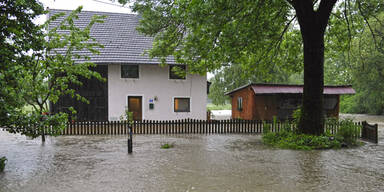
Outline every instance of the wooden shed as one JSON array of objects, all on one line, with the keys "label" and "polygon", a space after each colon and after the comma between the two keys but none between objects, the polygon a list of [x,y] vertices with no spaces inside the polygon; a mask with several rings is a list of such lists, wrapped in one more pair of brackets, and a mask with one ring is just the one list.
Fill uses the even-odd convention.
[{"label": "wooden shed", "polygon": [[[248,84],[225,94],[231,96],[232,110],[232,118],[237,118],[251,120],[272,120],[274,116],[281,120],[286,120],[292,118],[292,113],[302,104],[303,85],[268,84]],[[340,95],[347,94],[355,94],[354,89],[349,85],[344,86],[324,86],[324,105],[323,110],[327,117],[339,117],[339,107]]]}]

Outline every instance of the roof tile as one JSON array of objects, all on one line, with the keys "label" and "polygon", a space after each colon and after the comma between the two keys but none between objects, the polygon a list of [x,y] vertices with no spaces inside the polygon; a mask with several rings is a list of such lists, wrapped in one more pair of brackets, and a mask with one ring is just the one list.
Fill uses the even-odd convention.
[{"label": "roof tile", "polygon": [[[85,50],[78,50],[73,53],[91,57],[90,61],[96,63],[117,63],[152,64],[160,64],[161,62],[156,58],[151,59],[147,54],[143,52],[152,48],[153,38],[139,33],[136,29],[139,23],[139,16],[135,14],[112,13],[104,12],[83,11],[78,15],[79,17],[75,22],[76,27],[85,28],[91,20],[93,15],[107,15],[103,23],[95,23],[90,32],[90,36],[96,39],[97,42],[105,46],[103,49],[98,49],[101,53],[98,55],[94,55],[90,52]],[[50,9],[50,15],[51,15],[63,12],[69,14],[70,10],[64,10]],[[65,18],[62,17],[53,22],[49,25],[49,29],[56,26]],[[167,64],[176,64],[175,59],[171,56],[167,58]],[[65,53],[65,49],[56,49],[57,53],[61,54]],[[77,62],[89,61],[82,58],[80,59],[73,59]],[[58,30],[59,33],[68,33],[68,31]]]}]

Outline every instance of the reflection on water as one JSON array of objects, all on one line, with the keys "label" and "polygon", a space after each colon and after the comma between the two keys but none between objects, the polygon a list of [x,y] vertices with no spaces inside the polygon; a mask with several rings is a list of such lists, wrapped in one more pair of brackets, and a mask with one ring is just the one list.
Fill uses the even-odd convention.
[{"label": "reflection on water", "polygon": [[[9,160],[4,173],[0,173],[0,191],[100,191],[205,191],[384,191],[384,149],[382,140],[378,145],[370,144],[354,149],[302,151],[281,150],[268,148],[262,145],[260,135],[142,135],[134,136],[134,151],[132,155],[127,155],[126,136],[62,136],[54,138],[49,138],[43,147],[40,143],[40,139],[29,140],[22,136],[0,131],[0,156],[6,155]],[[169,149],[161,149],[160,145],[165,142],[174,143],[176,147]],[[383,138],[382,131],[380,137]]]}]

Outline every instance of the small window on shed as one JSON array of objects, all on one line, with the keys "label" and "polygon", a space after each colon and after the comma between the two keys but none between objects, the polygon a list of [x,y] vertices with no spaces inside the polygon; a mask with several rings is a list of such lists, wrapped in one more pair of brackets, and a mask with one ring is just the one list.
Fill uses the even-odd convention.
[{"label": "small window on shed", "polygon": [[242,111],[243,107],[243,101],[242,97],[238,97],[237,100],[237,109],[240,111]]},{"label": "small window on shed", "polygon": [[121,65],[121,78],[139,78],[139,66],[137,65]]}]

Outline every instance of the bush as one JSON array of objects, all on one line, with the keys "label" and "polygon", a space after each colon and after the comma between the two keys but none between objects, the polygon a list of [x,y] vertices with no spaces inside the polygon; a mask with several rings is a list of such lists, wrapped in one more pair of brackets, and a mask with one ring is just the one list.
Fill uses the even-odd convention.
[{"label": "bush", "polygon": [[7,158],[5,157],[1,157],[0,160],[0,171],[1,173],[4,169],[7,161]]},{"label": "bush", "polygon": [[175,147],[174,146],[174,144],[172,143],[165,143],[161,145],[162,150],[163,149],[167,149]]},{"label": "bush", "polygon": [[356,146],[361,144],[357,140],[359,136],[360,131],[360,127],[354,124],[354,122],[350,119],[343,120],[339,120],[334,118],[326,119],[326,123],[328,126],[338,127],[336,134],[331,134],[330,130],[326,129],[324,135],[317,136],[313,135],[300,134],[294,130],[291,130],[287,128],[283,128],[283,131],[277,132],[270,132],[270,124],[264,124],[263,143],[271,146],[280,148],[289,149],[311,150],[312,149],[335,149],[340,148],[343,146]]},{"label": "bush", "polygon": [[263,138],[263,143],[271,146],[286,149],[310,150],[313,149],[322,149],[341,148],[341,143],[337,140],[331,138],[333,137],[323,136],[318,136],[302,134],[298,134],[291,131],[282,131],[274,133],[270,132],[263,135],[262,140]]},{"label": "bush", "polygon": [[360,127],[354,124],[354,122],[350,119],[347,119],[339,121],[339,127],[335,136],[335,138],[344,144],[348,146],[353,146],[358,145],[358,141],[357,140],[359,136],[360,131]]}]

